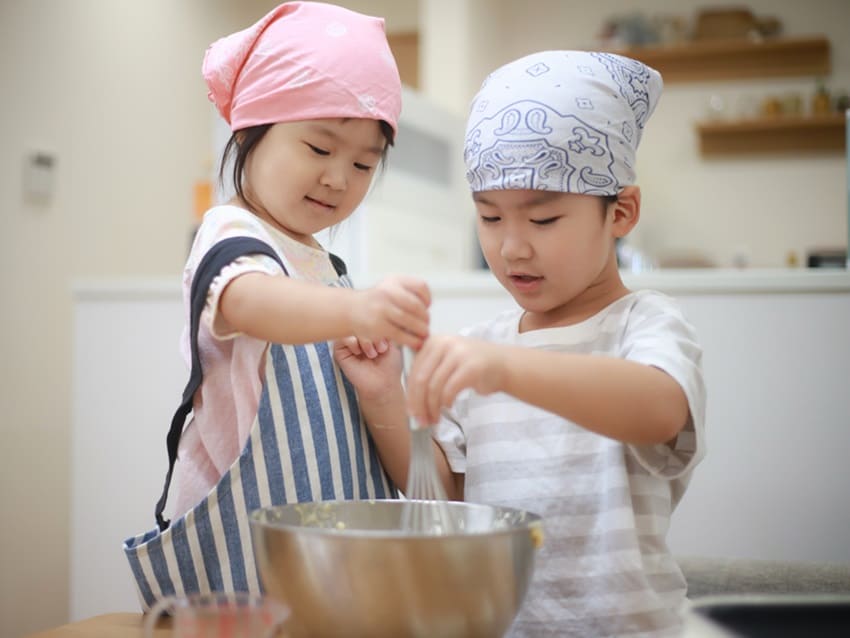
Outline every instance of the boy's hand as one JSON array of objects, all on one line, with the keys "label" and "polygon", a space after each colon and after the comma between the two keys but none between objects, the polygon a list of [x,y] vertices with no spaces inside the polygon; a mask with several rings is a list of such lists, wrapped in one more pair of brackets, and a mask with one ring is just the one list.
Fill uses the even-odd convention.
[{"label": "boy's hand", "polygon": [[404,276],[394,276],[386,279],[373,288],[358,292],[358,296],[351,309],[351,321],[354,334],[362,344],[384,340],[418,350],[428,335],[429,327],[429,317],[428,310],[431,300],[429,289],[425,281],[417,278]]},{"label": "boy's hand", "polygon": [[504,370],[504,350],[497,345],[484,341],[456,336],[430,336],[415,357],[408,378],[407,398],[408,412],[424,425],[437,424],[442,409],[451,406],[460,392],[468,387],[485,396],[500,390],[503,384]]},{"label": "boy's hand", "polygon": [[374,343],[367,340],[359,340],[355,336],[335,341],[333,351],[334,357],[341,370],[356,389],[361,400],[372,401],[387,397],[399,387],[402,367],[402,356],[400,350],[385,340]]}]

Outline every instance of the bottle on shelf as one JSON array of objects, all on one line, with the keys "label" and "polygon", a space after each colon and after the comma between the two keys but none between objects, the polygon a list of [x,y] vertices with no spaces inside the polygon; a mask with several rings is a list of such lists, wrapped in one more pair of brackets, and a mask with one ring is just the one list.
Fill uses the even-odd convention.
[{"label": "bottle on shelf", "polygon": [[811,115],[824,115],[828,114],[832,111],[830,94],[822,78],[817,81],[816,89],[811,101]]}]

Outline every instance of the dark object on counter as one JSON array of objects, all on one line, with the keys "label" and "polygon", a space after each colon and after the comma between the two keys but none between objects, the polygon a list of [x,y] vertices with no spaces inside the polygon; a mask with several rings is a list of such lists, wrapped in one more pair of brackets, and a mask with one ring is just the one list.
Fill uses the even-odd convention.
[{"label": "dark object on counter", "polygon": [[843,249],[821,249],[808,252],[807,257],[807,267],[812,268],[845,268],[847,265],[847,252]]},{"label": "dark object on counter", "polygon": [[815,635],[819,638],[844,637],[850,635],[850,597],[846,596],[791,596],[741,597],[721,597],[694,604],[693,611],[708,620],[715,628],[728,630],[721,635],[757,638],[808,638]]}]

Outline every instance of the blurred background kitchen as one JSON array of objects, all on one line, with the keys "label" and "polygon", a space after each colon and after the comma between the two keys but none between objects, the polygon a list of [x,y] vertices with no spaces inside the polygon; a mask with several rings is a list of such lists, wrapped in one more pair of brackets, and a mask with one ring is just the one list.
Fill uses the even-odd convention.
[{"label": "blurred background kitchen", "polygon": [[[156,465],[141,479],[104,434],[106,430],[131,449],[142,428],[152,429],[158,453],[185,374],[177,357],[180,274],[198,211],[218,196],[211,182],[224,132],[207,100],[199,69],[204,50],[214,39],[250,24],[275,5],[275,0],[1,0],[0,5],[0,82],[3,98],[0,159],[2,346],[2,480],[0,484],[0,636],[12,638],[86,615],[119,610],[103,598],[86,599],[83,589],[112,588],[125,577],[120,542],[143,527],[109,529],[122,504],[140,511],[145,528],[165,466]],[[624,270],[655,275],[674,293],[701,289],[721,297],[777,291],[832,320],[827,326],[806,324],[763,346],[788,352],[786,359],[752,361],[754,377],[766,366],[778,379],[768,395],[752,397],[763,406],[796,391],[804,396],[801,415],[823,410],[839,438],[802,437],[846,456],[848,418],[839,386],[848,380],[847,312],[848,162],[845,118],[850,88],[850,4],[842,0],[753,0],[731,7],[728,0],[595,0],[345,0],[337,4],[383,17],[407,87],[402,134],[371,200],[337,241],[363,283],[388,270],[430,276],[463,301],[494,287],[483,282],[459,154],[466,107],[488,70],[533,50],[563,48],[629,50],[663,72],[666,90],[644,136],[637,168],[644,204],[640,227],[621,248]],[[829,481],[846,498],[826,502],[831,522],[800,542],[800,558],[849,561],[845,473]],[[158,378],[155,360],[148,376],[114,359],[122,338],[132,333],[137,345],[168,353],[167,385]],[[102,377],[132,383],[132,401],[117,395],[91,409],[84,402],[109,391]],[[751,316],[753,333],[796,312],[769,308]],[[746,548],[691,545],[682,540],[680,549],[745,554]],[[124,504],[99,495],[99,485],[132,492]],[[801,474],[833,471],[819,455]],[[739,453],[754,478],[760,465],[743,448]],[[146,315],[165,305],[162,331]],[[739,335],[731,331],[708,338],[720,347]],[[701,507],[717,507],[690,493],[695,521]],[[716,303],[718,297],[693,301],[696,314]],[[89,415],[106,413],[106,423],[88,429]],[[136,304],[103,312],[100,301]],[[456,312],[443,320],[448,329],[462,322]],[[814,379],[806,389],[794,385],[803,378]],[[763,442],[753,435],[751,451]],[[132,490],[142,482],[142,499]]]}]

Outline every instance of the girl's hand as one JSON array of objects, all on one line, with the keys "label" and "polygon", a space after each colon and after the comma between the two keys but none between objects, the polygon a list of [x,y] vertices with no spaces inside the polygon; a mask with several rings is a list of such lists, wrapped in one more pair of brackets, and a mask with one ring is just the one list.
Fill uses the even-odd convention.
[{"label": "girl's hand", "polygon": [[502,389],[504,382],[506,360],[504,349],[497,345],[484,341],[456,336],[430,336],[414,358],[407,382],[407,403],[409,413],[424,425],[434,425],[439,421],[441,410],[451,406],[460,392],[468,387],[485,396]]},{"label": "girl's hand", "polygon": [[[384,340],[418,350],[428,335],[429,325],[428,307],[431,301],[430,292],[425,281],[417,278],[404,276],[393,276],[384,280],[372,288],[358,292],[358,296],[350,311],[354,335],[358,338],[361,346],[368,343],[377,343]],[[369,350],[363,350],[367,355]]]},{"label": "girl's hand", "polygon": [[337,364],[357,391],[361,401],[375,401],[389,396],[401,385],[402,357],[400,349],[383,339],[375,343],[353,337],[349,337],[335,342],[333,352]]}]

